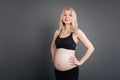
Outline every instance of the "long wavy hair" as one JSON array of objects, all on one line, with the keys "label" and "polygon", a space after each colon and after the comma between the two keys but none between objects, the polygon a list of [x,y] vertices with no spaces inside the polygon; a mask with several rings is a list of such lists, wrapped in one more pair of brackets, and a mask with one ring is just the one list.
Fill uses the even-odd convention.
[{"label": "long wavy hair", "polygon": [[74,9],[70,7],[67,7],[63,9],[60,17],[59,26],[58,30],[61,31],[62,31],[62,30],[65,25],[63,22],[62,18],[63,18],[64,13],[66,10],[70,10],[72,13],[72,23],[70,28],[72,32],[73,30],[78,28],[77,16],[75,10]]}]

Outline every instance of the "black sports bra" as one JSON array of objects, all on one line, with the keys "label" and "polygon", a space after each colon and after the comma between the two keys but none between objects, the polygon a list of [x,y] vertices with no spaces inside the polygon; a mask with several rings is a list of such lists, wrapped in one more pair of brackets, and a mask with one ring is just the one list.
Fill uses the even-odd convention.
[{"label": "black sports bra", "polygon": [[60,36],[58,35],[55,41],[56,47],[57,48],[63,48],[73,50],[75,50],[76,46],[76,43],[74,41],[72,36],[73,32],[69,35],[69,36],[64,38],[60,38]]}]

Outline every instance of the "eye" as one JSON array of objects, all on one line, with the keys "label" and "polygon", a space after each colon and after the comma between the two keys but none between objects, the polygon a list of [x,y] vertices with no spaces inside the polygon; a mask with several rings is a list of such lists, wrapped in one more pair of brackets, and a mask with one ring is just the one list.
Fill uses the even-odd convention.
[{"label": "eye", "polygon": [[65,14],[63,14],[63,16],[68,16]]}]

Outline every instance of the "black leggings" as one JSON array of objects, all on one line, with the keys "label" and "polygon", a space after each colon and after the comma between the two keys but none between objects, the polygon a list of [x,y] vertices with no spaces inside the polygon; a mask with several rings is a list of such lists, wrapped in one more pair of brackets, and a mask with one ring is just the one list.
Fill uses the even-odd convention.
[{"label": "black leggings", "polygon": [[66,71],[60,71],[56,69],[55,70],[55,76],[56,80],[78,80],[79,72],[79,66],[76,67]]}]

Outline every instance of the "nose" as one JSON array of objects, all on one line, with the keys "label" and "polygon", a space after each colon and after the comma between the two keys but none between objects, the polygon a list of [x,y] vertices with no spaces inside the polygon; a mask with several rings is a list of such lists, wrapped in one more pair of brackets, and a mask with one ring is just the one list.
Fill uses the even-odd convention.
[{"label": "nose", "polygon": [[66,17],[67,18],[69,18],[68,14]]}]

